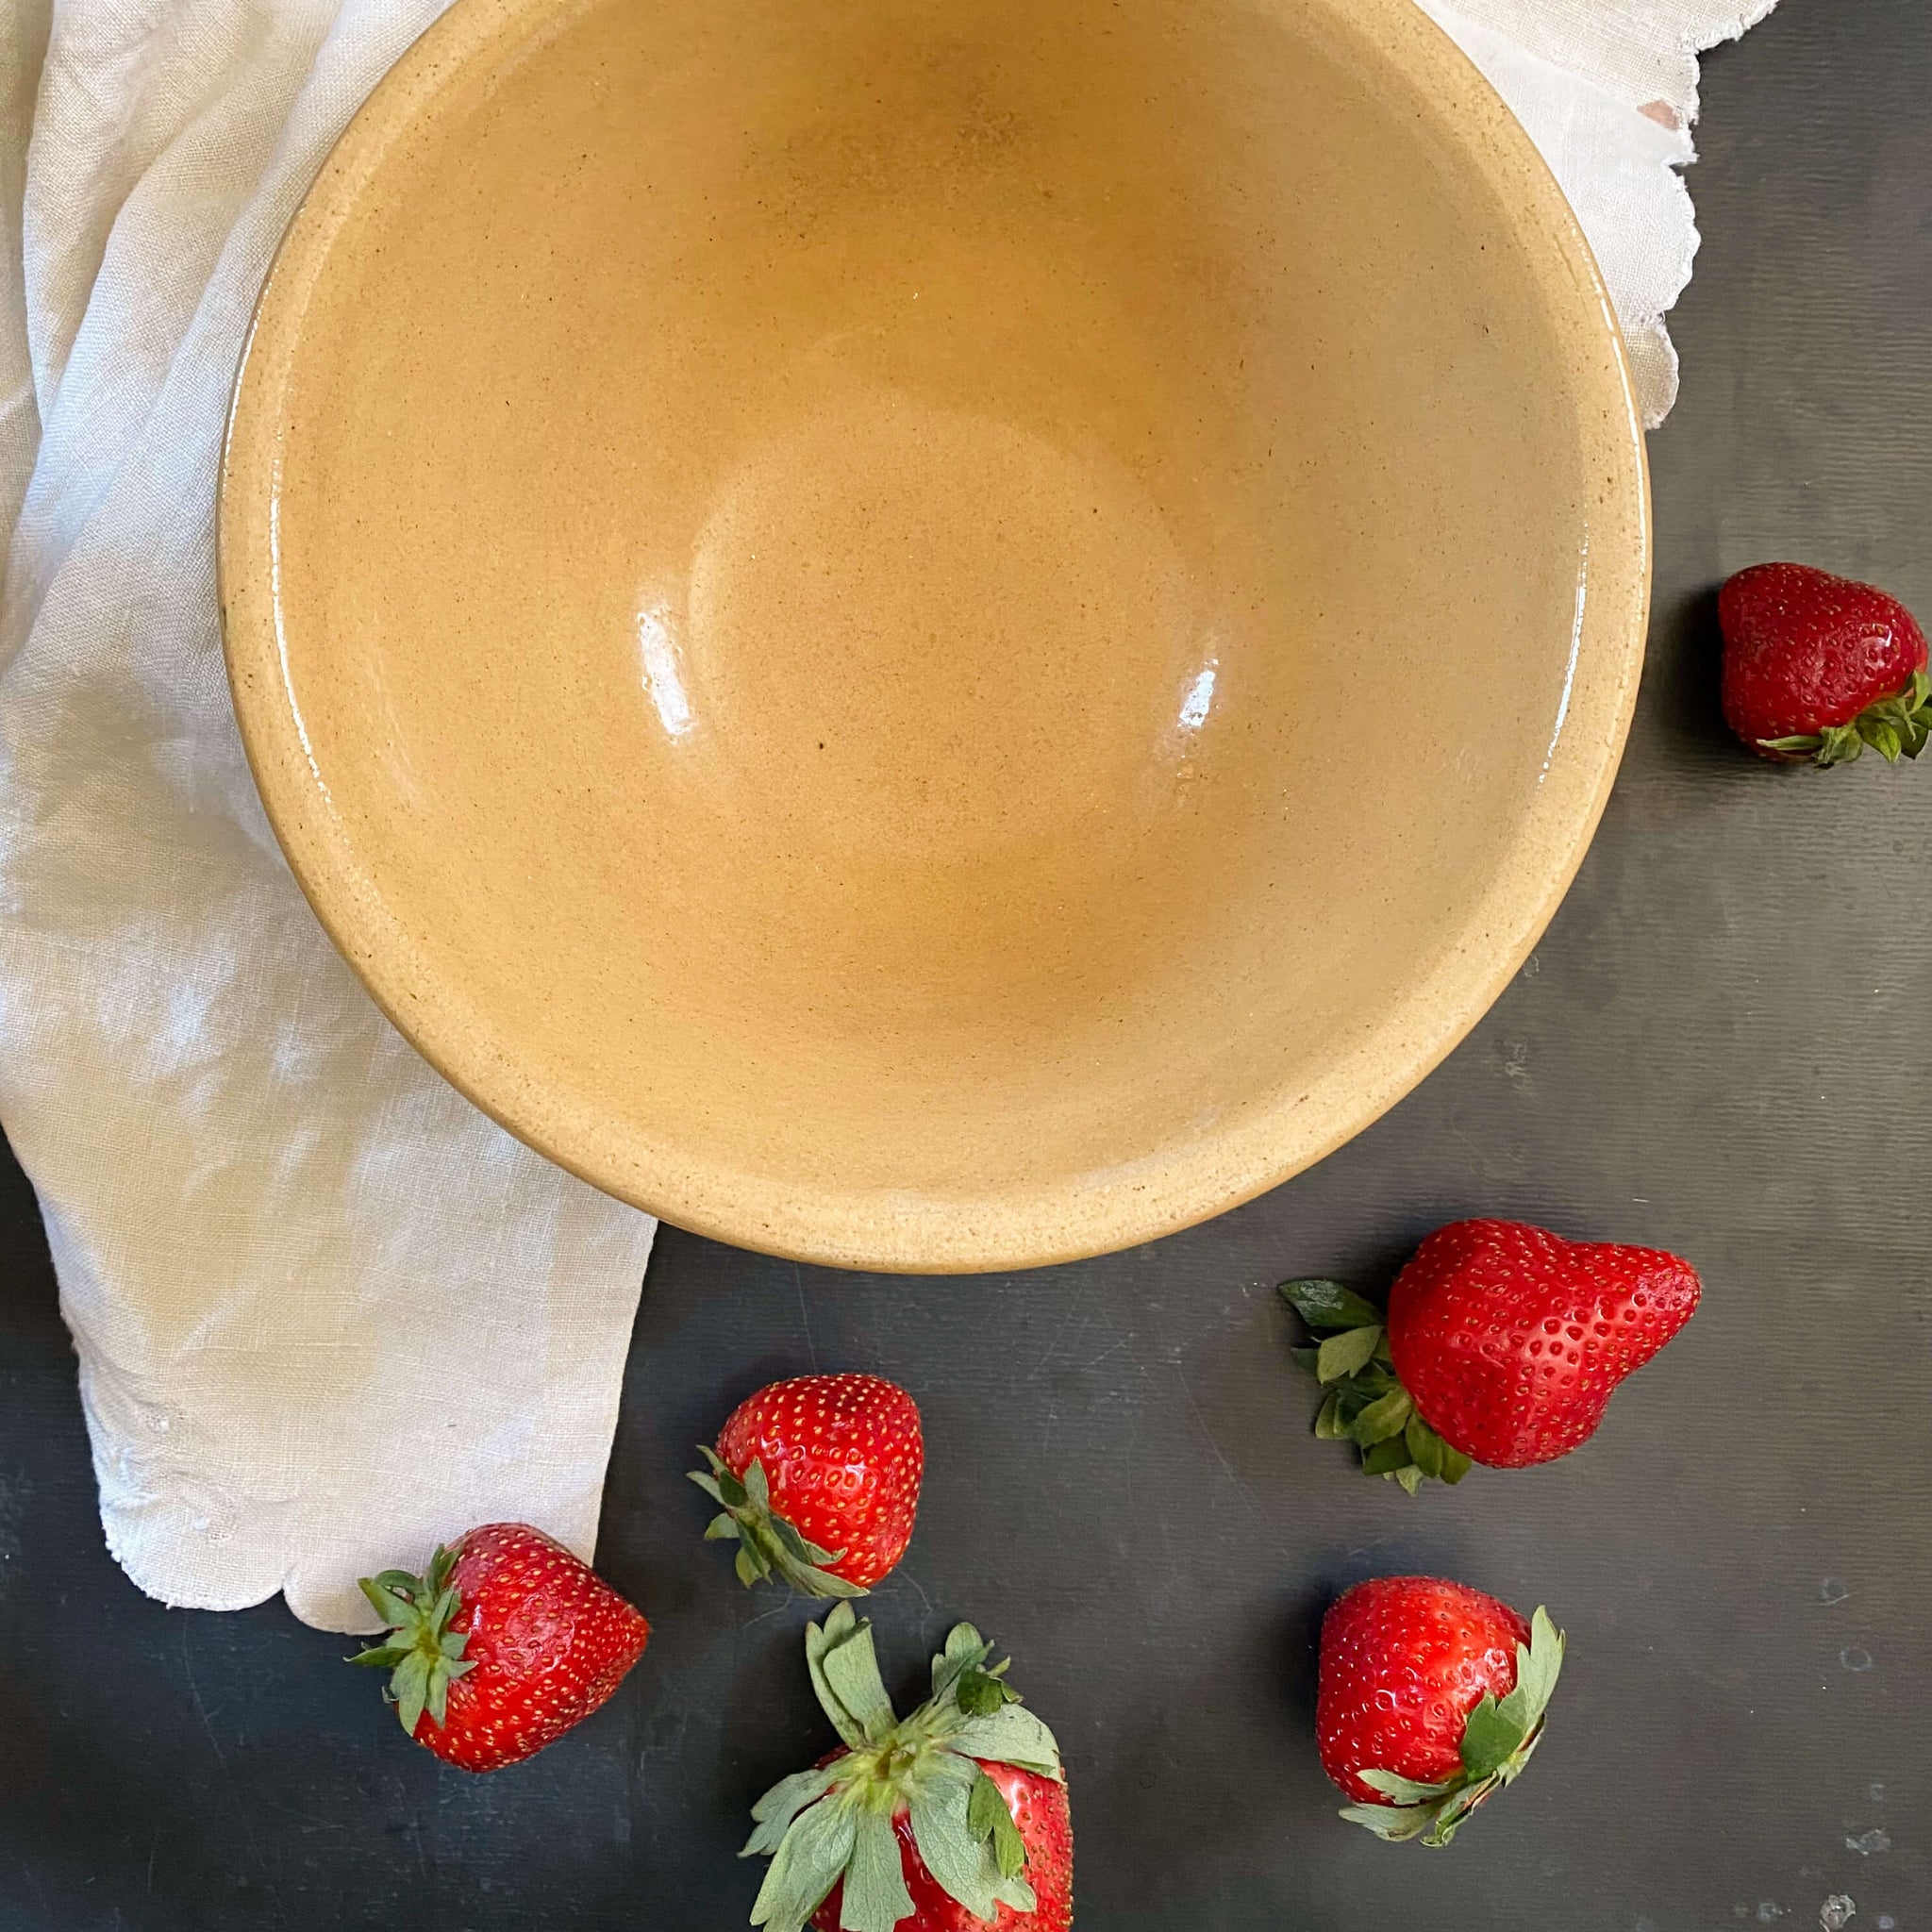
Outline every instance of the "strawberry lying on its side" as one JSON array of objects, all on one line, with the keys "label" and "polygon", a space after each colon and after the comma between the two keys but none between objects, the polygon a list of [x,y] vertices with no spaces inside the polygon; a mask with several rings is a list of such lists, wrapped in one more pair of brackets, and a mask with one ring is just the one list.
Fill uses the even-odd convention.
[{"label": "strawberry lying on its side", "polygon": [[1797,564],[1773,563],[1748,569],[1730,578],[1720,592],[1719,618],[1724,639],[1723,704],[1727,724],[1747,745],[1770,760],[1828,766],[1856,760],[1869,744],[1890,762],[1917,758],[1932,736],[1932,680],[1927,677],[1927,641],[1905,606],[1874,587]]},{"label": "strawberry lying on its side", "polygon": [[1421,1840],[1427,1846],[1446,1846],[1471,1812],[1521,1774],[1541,1739],[1544,1713],[1561,1666],[1565,1640],[1541,1607],[1529,1624],[1497,1599],[1453,1581],[1401,1575],[1364,1582],[1346,1592],[1327,1610],[1321,1636],[1316,1720],[1320,1757],[1330,1778],[1357,1802],[1341,1814],[1389,1840]]},{"label": "strawberry lying on its side", "polygon": [[741,1856],[773,1856],[752,1913],[752,1924],[779,1932],[1069,1932],[1072,1923],[1072,1832],[1063,1772],[1054,1737],[1004,1683],[1007,1663],[991,1664],[991,1649],[969,1624],[956,1626],[932,1666],[933,1696],[904,1721],[897,1721],[877,1669],[869,1627],[841,1602],[822,1624],[807,1628],[807,1657],[814,1691],[844,1743],[833,1756],[773,1787],[752,1810],[757,1827]]},{"label": "strawberry lying on its side", "polygon": [[650,1629],[645,1619],[561,1544],[525,1524],[494,1524],[473,1529],[448,1548],[438,1548],[424,1577],[392,1569],[359,1584],[390,1629],[390,1636],[350,1661],[392,1672],[387,1692],[407,1734],[450,1763],[476,1773],[498,1769],[533,1755],[606,1703],[645,1648]]},{"label": "strawberry lying on its side", "polygon": [[912,1398],[893,1384],[867,1374],[813,1374],[770,1385],[753,1394],[727,1418],[715,1448],[701,1448],[711,1468],[690,1476],[721,1507],[706,1537],[737,1541],[736,1572],[747,1588],[775,1574],[807,1596],[859,1596],[898,1564],[912,1533],[924,1459],[920,1416]]},{"label": "strawberry lying on its side", "polygon": [[1338,1282],[1310,1280],[1283,1283],[1280,1291],[1322,1341],[1298,1354],[1328,1391],[1316,1420],[1317,1436],[1357,1441],[1367,1472],[1391,1477],[1413,1494],[1425,1476],[1457,1483],[1474,1462],[1499,1468],[1525,1467],[1568,1454],[1595,1433],[1614,1388],[1662,1349],[1691,1318],[1702,1290],[1690,1263],[1661,1251],[1615,1244],[1573,1242],[1524,1224],[1477,1219],[1450,1224],[1430,1235],[1394,1280],[1385,1310]]}]

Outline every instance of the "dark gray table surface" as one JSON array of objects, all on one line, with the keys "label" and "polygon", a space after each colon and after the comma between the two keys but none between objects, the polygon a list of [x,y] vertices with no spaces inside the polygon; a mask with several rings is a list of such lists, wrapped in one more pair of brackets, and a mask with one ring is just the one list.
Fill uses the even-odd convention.
[{"label": "dark gray table surface", "polygon": [[[530,1765],[478,1781],[408,1745],[336,1639],[297,1625],[278,1603],[234,1616],[169,1611],[138,1594],[103,1550],[71,1357],[31,1192],[8,1161],[0,1202],[0,1928],[336,1928],[727,1927],[743,1924],[758,1874],[734,1859],[751,1798],[828,1743],[800,1667],[801,1605],[737,1591],[682,1473],[729,1404],[769,1376],[834,1366],[877,1370],[917,1391],[929,1429],[929,1481],[912,1552],[872,1605],[889,1674],[904,1690],[948,1623],[969,1614],[1017,1654],[1016,1679],[1057,1727],[1072,1769],[1083,1932],[1713,1932],[1739,1924],[1813,1928],[1828,1895],[1855,1901],[1855,1932],[1932,1928],[1932,1281],[1925,1229],[1932,957],[1932,770],[1780,774],[1740,755],[1716,716],[1712,587],[1732,569],[1786,555],[1880,579],[1932,617],[1932,8],[1924,0],[1789,0],[1767,25],[1708,59],[1696,192],[1706,246],[1674,325],[1688,372],[1682,406],[1652,444],[1658,539],[1653,649],[1634,739],[1601,835],[1566,906],[1521,977],[1452,1060],[1385,1121],[1306,1177],[1208,1227],[1108,1260],[966,1283],[838,1276],[662,1232],[636,1336],[604,1516],[601,1567],[654,1618],[653,1647],[608,1709]],[[1432,1224],[1476,1210],[1679,1248],[1705,1271],[1707,1306],[1678,1343],[1620,1395],[1598,1440],[1560,1465],[1409,1500],[1316,1441],[1271,1285],[1291,1272],[1382,1276]],[[1568,1624],[1572,1657],[1538,1763],[1445,1854],[1385,1847],[1337,1821],[1310,1738],[1313,1640],[1324,1604],[1355,1578],[1410,1568],[1452,1574]]]}]

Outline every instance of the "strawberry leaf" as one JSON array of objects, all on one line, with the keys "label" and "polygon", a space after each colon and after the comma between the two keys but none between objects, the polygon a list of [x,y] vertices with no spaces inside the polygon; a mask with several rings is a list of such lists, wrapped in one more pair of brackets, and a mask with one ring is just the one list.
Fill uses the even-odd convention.
[{"label": "strawberry leaf", "polygon": [[1410,1805],[1427,1802],[1446,1795],[1454,1787],[1451,1782],[1419,1783],[1384,1770],[1370,1768],[1357,1774],[1360,1780],[1398,1805]]},{"label": "strawberry leaf", "polygon": [[981,1717],[990,1716],[1006,1705],[1017,1701],[1017,1695],[994,1674],[975,1667],[970,1667],[961,1673],[958,1680],[956,1697],[958,1707],[968,1715]]},{"label": "strawberry leaf", "polygon": [[405,1734],[412,1738],[429,1699],[429,1661],[413,1648],[394,1670],[390,1689],[395,1699],[398,1717]]},{"label": "strawberry leaf", "polygon": [[888,1932],[913,1913],[913,1903],[906,1885],[899,1844],[889,1815],[876,1809],[866,1809],[857,1813],[853,1849],[845,1870],[840,1918],[841,1932]]},{"label": "strawberry leaf", "polygon": [[1399,1436],[1377,1443],[1362,1452],[1362,1468],[1371,1474],[1391,1474],[1400,1468],[1408,1466],[1408,1452],[1406,1443]]},{"label": "strawberry leaf", "polygon": [[822,1624],[807,1624],[805,1636],[808,1673],[819,1701],[843,1740],[855,1749],[892,1724],[891,1709],[879,1676],[869,1622],[858,1621],[848,1604],[841,1602]]},{"label": "strawberry leaf", "polygon": [[1402,1434],[1413,1412],[1413,1405],[1407,1391],[1398,1386],[1361,1409],[1347,1432],[1359,1444],[1368,1447]]},{"label": "strawberry leaf", "polygon": [[943,1651],[935,1655],[932,1660],[932,1695],[935,1702],[941,1699],[967,1669],[983,1666],[991,1649],[970,1624],[960,1623],[949,1632]]},{"label": "strawberry leaf", "polygon": [[1526,1732],[1523,1724],[1503,1712],[1492,1694],[1487,1694],[1470,1710],[1460,1746],[1461,1762],[1473,1779],[1489,1778],[1524,1744]]},{"label": "strawberry leaf", "polygon": [[1339,1331],[1328,1337],[1320,1346],[1317,1375],[1324,1385],[1353,1374],[1370,1363],[1382,1338],[1382,1327],[1378,1324]]},{"label": "strawberry leaf", "polygon": [[1064,1782],[1058,1748],[1051,1731],[1039,1718],[1020,1704],[1009,1704],[990,1716],[970,1718],[947,1740],[953,1750],[969,1757],[1009,1764]]},{"label": "strawberry leaf", "polygon": [[1310,1279],[1280,1283],[1277,1291],[1311,1330],[1321,1331],[1347,1329],[1382,1324],[1382,1310],[1342,1284],[1332,1280]]},{"label": "strawberry leaf", "polygon": [[970,1795],[980,1774],[964,1760],[951,1759],[967,1773],[967,1778],[940,1778],[916,1784],[908,1801],[909,1822],[921,1858],[936,1882],[974,1918],[991,1921],[995,1915],[995,1890],[1001,1876],[990,1843],[974,1836],[969,1827]]},{"label": "strawberry leaf", "polygon": [[1858,723],[1859,733],[1866,742],[1890,763],[1898,763],[1902,748],[1899,731],[1890,719],[1867,713]]},{"label": "strawberry leaf", "polygon": [[753,1907],[750,1924],[774,1932],[799,1932],[837,1882],[851,1859],[856,1839],[856,1821],[851,1807],[834,1799],[814,1804],[800,1814],[784,1836],[767,1872]]},{"label": "strawberry leaf", "polygon": [[[377,1614],[389,1627],[398,1629],[409,1628],[419,1620],[420,1613],[414,1602],[392,1586],[384,1584],[378,1577],[358,1579],[358,1586]],[[422,1588],[418,1579],[406,1579],[407,1583]]]},{"label": "strawberry leaf", "polygon": [[744,1857],[775,1853],[793,1819],[807,1807],[824,1795],[840,1776],[838,1762],[791,1774],[770,1789],[753,1807],[752,1814],[757,1827],[739,1856]]},{"label": "strawberry leaf", "polygon": [[1517,1678],[1515,1687],[1500,1706],[1505,1715],[1528,1734],[1541,1724],[1559,1675],[1566,1647],[1564,1635],[1557,1630],[1545,1608],[1540,1607],[1533,1616],[1530,1645],[1517,1647]]},{"label": "strawberry leaf", "polygon": [[1024,1841],[1013,1821],[1007,1800],[993,1780],[981,1772],[975,1778],[970,1791],[967,1820],[968,1831],[974,1839],[989,1843],[1000,1876],[1008,1880],[1018,1876],[1024,1872],[1027,1855]]},{"label": "strawberry leaf", "polygon": [[1431,1829],[1435,1822],[1434,1808],[1427,1806],[1404,1807],[1360,1805],[1343,1807],[1339,1815],[1345,1820],[1363,1826],[1387,1841],[1398,1842],[1415,1839]]}]

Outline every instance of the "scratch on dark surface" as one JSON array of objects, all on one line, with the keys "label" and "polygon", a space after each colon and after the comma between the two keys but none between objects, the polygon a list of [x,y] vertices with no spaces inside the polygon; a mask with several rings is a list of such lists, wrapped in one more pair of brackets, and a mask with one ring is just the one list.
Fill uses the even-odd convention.
[{"label": "scratch on dark surface", "polygon": [[1352,1548],[1343,1553],[1343,1560],[1352,1560],[1364,1556],[1399,1537],[1403,1533],[1400,1529],[1388,1531]]},{"label": "scratch on dark surface", "polygon": [[181,1654],[183,1670],[193,1705],[219,1766],[225,1772],[226,1760],[211,1723],[210,1717],[199,1690],[192,1664],[190,1642],[191,1625],[184,1621],[181,1630]]},{"label": "scratch on dark surface", "polygon": [[815,1374],[821,1371],[810,1322],[807,1293],[799,1264],[795,1260],[791,1264],[796,1290],[800,1315],[810,1368]]},{"label": "scratch on dark surface", "polygon": [[[192,1624],[184,1620],[181,1628],[181,1653],[183,1672],[195,1710],[214,1754],[217,1765],[225,1780],[232,1781],[232,1773],[214,1728],[193,1671],[191,1644]],[[267,1877],[270,1871],[256,1830],[252,1807],[243,1804],[236,1808],[252,1860],[258,1872]],[[277,1924],[287,1924],[287,1915],[278,1894],[271,1888],[268,1896]]]},{"label": "scratch on dark surface", "polygon": [[1088,1293],[1088,1284],[1083,1280],[1072,1299],[1052,1340],[1036,1359],[1030,1373],[1035,1379],[1043,1374],[1058,1352],[1075,1319],[1083,1312]]},{"label": "scratch on dark surface", "polygon": [[920,1598],[925,1617],[929,1620],[934,1614],[934,1607],[929,1595],[916,1575],[908,1571],[902,1570],[899,1574],[905,1584],[917,1593]]},{"label": "scratch on dark surface", "polygon": [[348,1828],[341,1821],[319,1817],[287,1805],[276,1804],[270,1807],[281,1815],[293,1821],[303,1832],[310,1834],[323,1831],[341,1831]]},{"label": "scratch on dark surface", "polygon": [[42,1918],[50,1925],[55,1924],[46,1895],[34,1871],[25,1858],[18,1859],[21,1871],[40,1906]]},{"label": "scratch on dark surface", "polygon": [[154,1875],[161,1832],[158,1824],[153,1834],[149,1857],[147,1862],[145,1877],[145,1891],[151,1895],[154,1888]]},{"label": "scratch on dark surface", "polygon": [[1126,1337],[1117,1337],[1114,1341],[1097,1356],[1082,1365],[1082,1373],[1090,1372],[1126,1345]]},{"label": "scratch on dark surface", "polygon": [[1250,1512],[1258,1524],[1264,1519],[1257,1500],[1228,1461],[1209,1427],[1182,1364],[1176,1359],[1174,1366],[1191,1412],[1217,1462],[1240,1493]]}]

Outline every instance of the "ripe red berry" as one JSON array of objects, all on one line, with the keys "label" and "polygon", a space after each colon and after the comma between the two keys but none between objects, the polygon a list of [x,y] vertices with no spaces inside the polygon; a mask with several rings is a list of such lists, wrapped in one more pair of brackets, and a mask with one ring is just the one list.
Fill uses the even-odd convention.
[{"label": "ripe red berry", "polygon": [[1524,1224],[1479,1219],[1453,1224],[1429,1236],[1395,1280],[1384,1309],[1335,1282],[1284,1283],[1282,1292],[1323,1341],[1303,1357],[1327,1388],[1316,1433],[1357,1441],[1368,1472],[1391,1476],[1413,1492],[1425,1475],[1458,1482],[1473,1461],[1502,1469],[1527,1466],[1566,1455],[1595,1433],[1615,1387],[1666,1345],[1694,1313],[1702,1289],[1690,1263],[1662,1251],[1608,1243],[1574,1242]]},{"label": "ripe red berry", "polygon": [[391,1671],[389,1694],[406,1732],[444,1760],[475,1773],[498,1769],[533,1755],[606,1703],[641,1654],[650,1634],[646,1619],[561,1544],[525,1524],[491,1524],[471,1530],[446,1550],[439,1547],[424,1577],[389,1570],[360,1585],[391,1633],[351,1661]]},{"label": "ripe red berry", "polygon": [[766,1386],[727,1417],[715,1447],[703,1449],[711,1468],[691,1476],[720,1506],[707,1537],[738,1541],[737,1572],[747,1587],[775,1574],[807,1595],[860,1595],[899,1563],[912,1533],[924,1460],[918,1407],[902,1388],[867,1374],[804,1376]]},{"label": "ripe red berry", "polygon": [[1419,1838],[1430,1845],[1447,1844],[1469,1813],[1519,1775],[1540,1740],[1543,1716],[1563,1658],[1563,1640],[1542,1609],[1528,1623],[1504,1603],[1457,1582],[1400,1575],[1365,1582],[1345,1592],[1326,1613],[1321,1638],[1316,1722],[1320,1757],[1330,1778],[1357,1802],[1341,1814],[1390,1840]]},{"label": "ripe red berry", "polygon": [[1874,587],[1797,564],[1773,563],[1748,569],[1728,580],[1720,593],[1719,615],[1724,641],[1723,700],[1725,718],[1738,736],[1759,755],[1774,760],[1829,765],[1856,760],[1868,744],[1892,762],[1902,756],[1916,758],[1932,734],[1932,683],[1927,680],[1927,641],[1921,628],[1902,603]]}]

